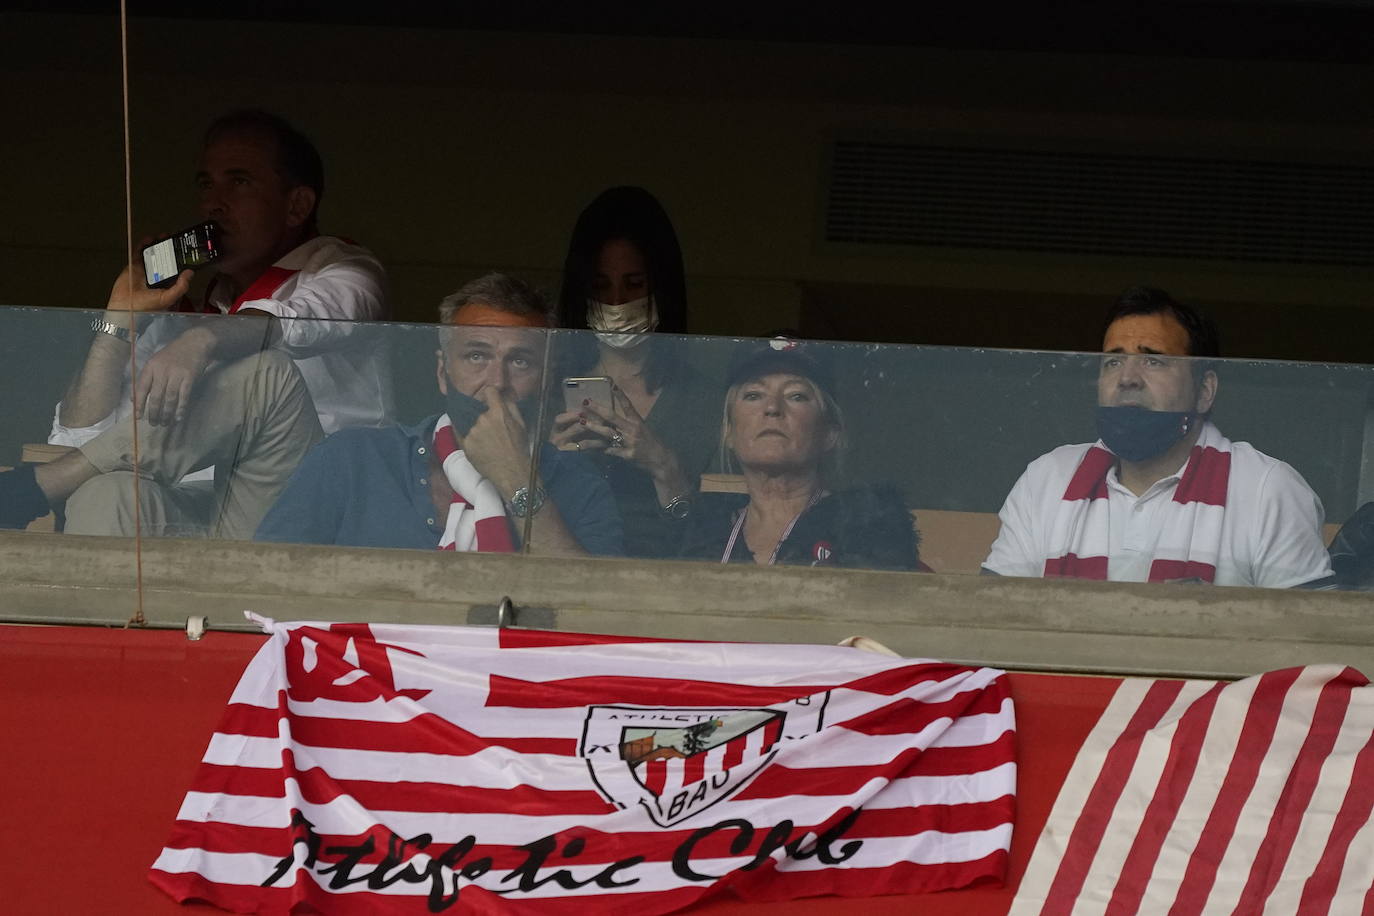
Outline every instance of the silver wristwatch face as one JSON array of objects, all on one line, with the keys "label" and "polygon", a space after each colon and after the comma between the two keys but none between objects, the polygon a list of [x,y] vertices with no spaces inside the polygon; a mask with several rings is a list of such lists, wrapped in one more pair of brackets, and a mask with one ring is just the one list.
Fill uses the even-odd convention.
[{"label": "silver wristwatch face", "polygon": [[542,489],[536,488],[532,491],[523,487],[516,490],[511,499],[511,508],[514,515],[522,518],[537,513],[544,503],[545,494]]},{"label": "silver wristwatch face", "polygon": [[692,504],[690,498],[686,496],[678,496],[671,500],[667,505],[662,508],[662,513],[668,518],[675,520],[680,520],[686,518],[690,512]]}]

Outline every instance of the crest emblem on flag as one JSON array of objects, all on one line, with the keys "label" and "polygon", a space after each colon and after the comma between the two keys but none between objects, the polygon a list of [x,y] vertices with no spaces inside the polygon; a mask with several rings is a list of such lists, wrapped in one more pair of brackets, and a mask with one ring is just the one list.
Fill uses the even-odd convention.
[{"label": "crest emblem on flag", "polygon": [[801,697],[776,707],[724,709],[692,707],[589,706],[579,755],[586,760],[595,785],[604,798],[622,808],[641,805],[657,825],[665,828],[684,820],[737,793],[767,767],[783,745],[819,731],[828,694]]}]

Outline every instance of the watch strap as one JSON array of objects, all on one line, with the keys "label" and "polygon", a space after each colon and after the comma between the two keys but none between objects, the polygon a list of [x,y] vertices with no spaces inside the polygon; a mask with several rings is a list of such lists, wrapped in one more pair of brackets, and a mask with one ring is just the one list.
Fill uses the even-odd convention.
[{"label": "watch strap", "polygon": [[131,335],[129,329],[112,323],[100,318],[95,318],[90,325],[90,330],[94,333],[101,333],[109,335],[128,343]]}]

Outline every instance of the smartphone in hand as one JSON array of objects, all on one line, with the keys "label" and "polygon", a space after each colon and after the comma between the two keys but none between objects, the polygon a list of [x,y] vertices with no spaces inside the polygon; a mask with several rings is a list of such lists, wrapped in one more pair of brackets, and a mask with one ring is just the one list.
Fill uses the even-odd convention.
[{"label": "smartphone in hand", "polygon": [[563,379],[565,410],[569,412],[576,412],[582,409],[584,400],[590,400],[602,414],[609,415],[613,409],[612,394],[612,380],[604,375],[597,377],[568,377]]},{"label": "smartphone in hand", "polygon": [[141,254],[148,288],[165,288],[172,285],[183,269],[199,269],[221,256],[220,231],[219,225],[211,220],[177,232],[168,238],[144,247]]}]

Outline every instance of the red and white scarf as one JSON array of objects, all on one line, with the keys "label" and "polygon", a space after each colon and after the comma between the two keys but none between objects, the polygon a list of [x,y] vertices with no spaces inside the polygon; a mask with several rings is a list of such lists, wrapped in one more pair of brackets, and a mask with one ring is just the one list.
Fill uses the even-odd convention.
[{"label": "red and white scarf", "polygon": [[193,303],[189,297],[184,297],[172,310],[179,312],[215,314],[236,314],[249,303],[275,298],[291,280],[311,265],[312,259],[317,259],[322,248],[341,243],[355,248],[358,244],[347,238],[316,235],[299,245],[263,271],[250,285],[229,302],[227,295],[219,296],[215,295],[225,275],[217,273],[210,281],[200,304]]},{"label": "red and white scarf", "polygon": [[283,266],[290,262],[303,261],[292,252],[268,268],[231,302],[217,307],[216,293],[224,275],[218,273],[210,280],[201,303],[197,305],[186,295],[171,310],[180,313],[217,314],[236,314],[246,303],[271,298],[289,281],[301,272],[300,268]]},{"label": "red and white scarf", "polygon": [[[1220,549],[1231,462],[1231,443],[1210,423],[1206,423],[1190,455],[1170,501],[1159,511],[1160,529],[1147,581],[1154,582],[1191,578],[1214,582]],[[1118,459],[1099,440],[1084,456],[1064,492],[1050,532],[1050,552],[1044,566],[1044,576],[1104,580],[1108,578],[1109,530],[1109,497],[1106,477]]]},{"label": "red and white scarf", "polygon": [[444,413],[436,423],[433,444],[453,493],[442,537],[438,546],[439,550],[498,552],[513,552],[514,544],[506,517],[503,500],[495,485],[481,475],[458,447],[453,426],[448,415]]}]

